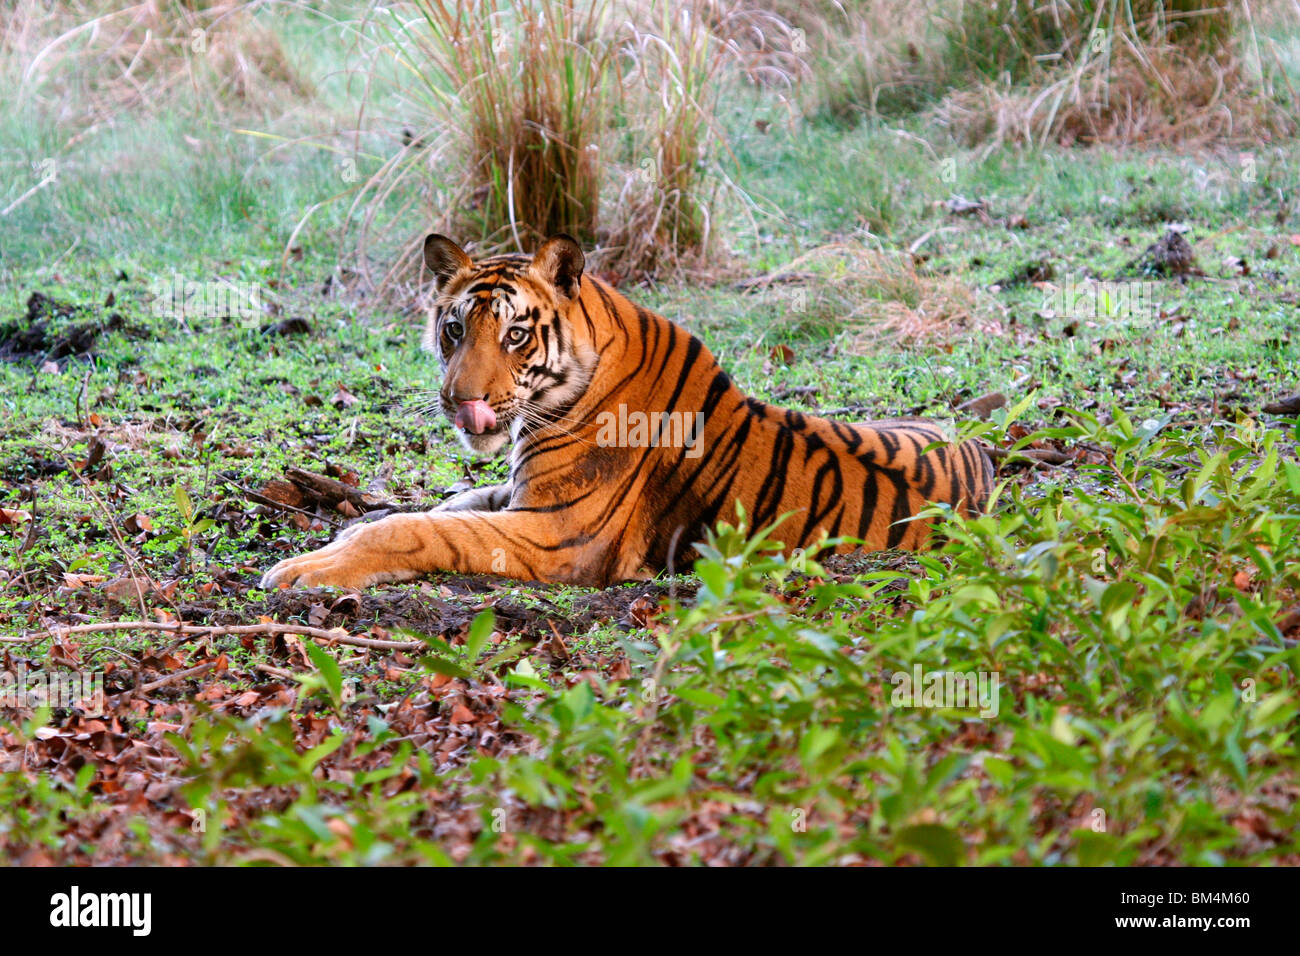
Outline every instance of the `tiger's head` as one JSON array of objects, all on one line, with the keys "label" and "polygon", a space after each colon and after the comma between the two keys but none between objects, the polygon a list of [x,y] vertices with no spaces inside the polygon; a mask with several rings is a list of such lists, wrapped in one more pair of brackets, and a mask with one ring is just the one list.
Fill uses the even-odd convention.
[{"label": "tiger's head", "polygon": [[464,444],[474,452],[493,454],[522,431],[562,417],[588,385],[598,359],[584,327],[570,320],[570,311],[579,296],[585,259],[577,242],[565,234],[549,238],[533,256],[505,255],[474,262],[454,241],[435,233],[425,238],[424,261],[434,278],[436,295],[426,323],[422,347],[436,354],[444,375],[438,402]]}]

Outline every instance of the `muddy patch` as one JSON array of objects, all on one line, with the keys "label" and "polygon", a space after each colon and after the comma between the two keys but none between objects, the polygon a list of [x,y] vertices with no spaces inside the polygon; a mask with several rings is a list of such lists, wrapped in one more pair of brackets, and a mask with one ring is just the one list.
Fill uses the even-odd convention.
[{"label": "muddy patch", "polygon": [[98,308],[61,301],[34,290],[27,300],[25,317],[0,326],[0,359],[8,361],[33,360],[42,362],[92,354],[99,338],[106,333],[127,330],[127,323],[118,311],[101,317]]},{"label": "muddy patch", "polygon": [[202,601],[184,604],[180,609],[185,620],[198,624],[227,625],[245,624],[263,615],[284,623],[296,623],[329,629],[339,627],[354,633],[365,633],[378,626],[384,630],[447,638],[461,633],[479,612],[491,607],[496,617],[496,628],[518,639],[539,640],[558,631],[563,637],[579,636],[611,623],[626,630],[644,626],[663,601],[675,592],[676,599],[689,601],[696,591],[694,584],[646,582],[595,591],[575,591],[542,584],[511,584],[488,578],[449,576],[439,581],[362,593],[345,593],[316,589],[279,591],[237,607]]}]

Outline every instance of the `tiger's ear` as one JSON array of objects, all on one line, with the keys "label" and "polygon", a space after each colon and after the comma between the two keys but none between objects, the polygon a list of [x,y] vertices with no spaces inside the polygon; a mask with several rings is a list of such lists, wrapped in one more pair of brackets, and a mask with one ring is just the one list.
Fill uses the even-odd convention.
[{"label": "tiger's ear", "polygon": [[585,257],[577,241],[570,236],[562,233],[548,238],[537,251],[530,265],[530,269],[533,274],[551,285],[563,296],[570,299],[577,299],[581,278],[585,264]]},{"label": "tiger's ear", "polygon": [[424,241],[424,262],[434,277],[436,287],[440,292],[459,271],[472,269],[472,260],[454,241],[440,234],[430,234]]}]

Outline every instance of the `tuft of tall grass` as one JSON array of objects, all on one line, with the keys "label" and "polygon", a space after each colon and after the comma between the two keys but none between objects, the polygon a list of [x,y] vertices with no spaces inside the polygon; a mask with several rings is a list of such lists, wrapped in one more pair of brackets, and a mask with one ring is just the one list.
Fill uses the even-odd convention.
[{"label": "tuft of tall grass", "polygon": [[807,82],[801,84],[801,108],[808,117],[850,124],[867,115],[889,115],[914,112],[931,103],[942,93],[942,75],[930,54],[937,43],[934,3],[923,0],[825,0],[811,3],[798,0],[758,0],[786,18],[796,32],[806,60]]},{"label": "tuft of tall grass", "polygon": [[[482,249],[530,250],[548,235],[564,231],[589,244],[594,239],[600,206],[601,139],[609,98],[617,93],[616,50],[609,31],[610,4],[603,0],[579,7],[570,0],[418,0],[405,4],[372,5],[358,23],[366,84],[358,128],[403,130],[400,149],[379,163],[356,192],[351,209],[361,256],[391,262],[378,285],[383,286],[418,269],[418,240],[431,229],[449,233]],[[380,104],[396,104],[380,115]]]},{"label": "tuft of tall grass", "polygon": [[710,29],[704,3],[690,3],[677,7],[668,2],[650,2],[645,10],[656,22],[629,26],[631,36],[622,53],[627,67],[622,93],[628,114],[637,117],[627,139],[632,167],[624,171],[606,235],[606,268],[620,276],[654,273],[680,265],[684,256],[699,256],[707,250],[713,226],[711,213],[716,185],[709,162],[713,146],[725,136],[715,121],[719,93],[718,72],[735,49]]},{"label": "tuft of tall grass", "polygon": [[[361,258],[392,263],[373,283],[382,288],[417,276],[419,239],[432,228],[458,237],[482,251],[529,251],[556,231],[572,234],[586,245],[592,265],[613,278],[653,276],[702,262],[708,257],[720,184],[717,161],[726,149],[726,131],[718,116],[722,92],[730,83],[789,84],[790,63],[797,61],[787,23],[773,14],[715,0],[599,0],[581,5],[569,0],[414,0],[405,4],[372,6],[356,27],[365,55],[366,92],[359,129],[405,128],[400,149],[380,161],[353,196],[352,217]],[[376,108],[387,101],[399,104],[381,119]]]},{"label": "tuft of tall grass", "polygon": [[737,188],[722,168],[729,152],[727,127],[722,119],[725,99],[745,83],[785,97],[807,72],[800,33],[782,13],[752,0],[627,0],[627,38],[622,47],[621,107],[628,118],[622,166],[611,170],[618,196],[609,203],[599,260],[613,277],[635,279],[684,270],[707,270],[714,257],[715,215],[724,194],[748,204],[750,198]]},{"label": "tuft of tall grass", "polygon": [[977,2],[962,1],[953,15],[944,17],[944,61],[952,75],[1016,82],[1041,78],[1042,70],[1090,59],[1106,43],[1119,39],[1131,45],[1133,52],[1171,44],[1189,53],[1218,55],[1232,42],[1237,5],[1230,0],[984,0]]},{"label": "tuft of tall grass", "polygon": [[478,227],[471,238],[489,242],[507,226],[519,245],[526,245],[557,232],[568,232],[583,240],[592,238],[599,205],[596,146],[608,85],[613,46],[603,41],[601,23],[608,5],[599,1],[579,11],[572,2],[532,3],[515,0],[463,0],[450,7],[440,2],[416,2],[423,31],[406,24],[394,38],[404,51],[420,58],[411,62],[428,90],[429,118],[456,129],[463,140],[457,156],[477,189],[486,187],[461,215]]}]

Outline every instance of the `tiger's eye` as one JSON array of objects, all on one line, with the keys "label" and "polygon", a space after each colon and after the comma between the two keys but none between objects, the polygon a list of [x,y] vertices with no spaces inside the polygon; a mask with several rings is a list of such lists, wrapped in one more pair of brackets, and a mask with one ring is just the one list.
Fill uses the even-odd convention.
[{"label": "tiger's eye", "polygon": [[527,340],[529,335],[528,330],[520,327],[516,327],[509,330],[507,334],[507,340],[509,344],[516,346],[522,344]]},{"label": "tiger's eye", "polygon": [[450,340],[455,341],[459,341],[463,334],[463,326],[458,322],[452,321],[445,324],[444,331]]}]

